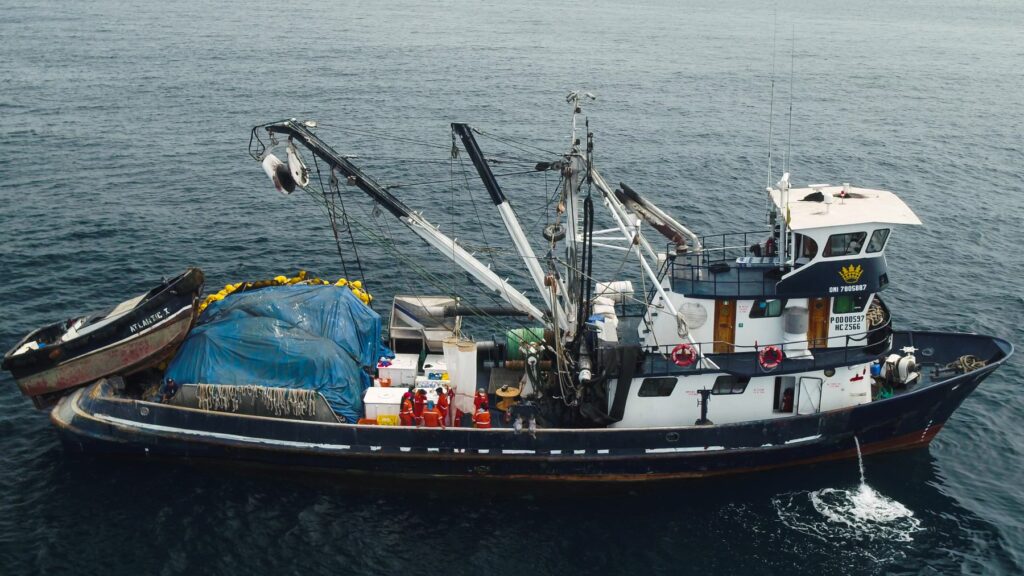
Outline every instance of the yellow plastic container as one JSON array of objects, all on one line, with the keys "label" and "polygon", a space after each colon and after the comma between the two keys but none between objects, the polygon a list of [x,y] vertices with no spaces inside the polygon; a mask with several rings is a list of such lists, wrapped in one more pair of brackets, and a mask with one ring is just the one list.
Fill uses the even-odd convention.
[{"label": "yellow plastic container", "polygon": [[392,414],[381,414],[377,416],[377,424],[384,426],[399,426],[399,416]]}]

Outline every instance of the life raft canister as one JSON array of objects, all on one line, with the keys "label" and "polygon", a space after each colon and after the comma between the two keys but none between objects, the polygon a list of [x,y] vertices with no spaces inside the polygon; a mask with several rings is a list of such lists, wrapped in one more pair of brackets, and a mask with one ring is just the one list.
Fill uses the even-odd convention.
[{"label": "life raft canister", "polygon": [[781,364],[783,359],[783,353],[779,347],[770,345],[763,348],[759,353],[758,359],[761,367],[766,370],[773,370]]},{"label": "life raft canister", "polygon": [[671,353],[671,360],[678,366],[683,367],[687,367],[692,365],[696,362],[697,356],[696,350],[690,344],[682,343],[674,347]]}]

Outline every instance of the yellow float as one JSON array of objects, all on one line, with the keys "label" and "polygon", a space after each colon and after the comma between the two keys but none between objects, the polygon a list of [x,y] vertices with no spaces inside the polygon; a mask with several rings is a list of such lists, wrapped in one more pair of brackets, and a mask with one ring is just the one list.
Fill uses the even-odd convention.
[{"label": "yellow float", "polygon": [[200,314],[213,302],[222,300],[232,293],[272,286],[293,285],[299,284],[310,285],[332,285],[340,287],[348,287],[356,297],[365,304],[369,305],[373,298],[363,287],[362,282],[358,280],[350,282],[347,278],[341,278],[335,282],[313,277],[307,277],[306,270],[300,270],[295,277],[288,277],[280,275],[268,280],[235,283],[226,285],[218,292],[207,296],[199,306]]}]

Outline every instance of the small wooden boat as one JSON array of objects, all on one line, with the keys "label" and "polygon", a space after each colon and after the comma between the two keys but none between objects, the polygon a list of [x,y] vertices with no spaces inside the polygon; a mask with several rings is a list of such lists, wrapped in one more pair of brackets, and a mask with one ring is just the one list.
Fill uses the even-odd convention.
[{"label": "small wooden boat", "polygon": [[163,282],[144,294],[124,301],[105,313],[74,317],[37,329],[26,336],[4,355],[2,368],[13,374],[23,394],[31,398],[38,409],[52,406],[60,397],[72,389],[109,375],[133,373],[158,364],[171,356],[190,330],[195,316],[194,305],[202,289],[204,277],[200,268],[190,268],[181,275]]}]

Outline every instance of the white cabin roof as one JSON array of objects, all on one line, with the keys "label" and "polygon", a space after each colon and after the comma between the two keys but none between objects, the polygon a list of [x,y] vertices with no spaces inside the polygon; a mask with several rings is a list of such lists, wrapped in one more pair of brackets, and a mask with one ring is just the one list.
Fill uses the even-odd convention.
[{"label": "white cabin roof", "polygon": [[[790,189],[788,193],[789,227],[794,231],[861,224],[895,224],[920,225],[921,221],[905,202],[889,191],[854,187],[847,187],[848,197],[840,197],[845,186],[813,185],[811,187]],[[773,188],[770,193],[773,201],[784,216],[787,209],[781,205],[781,192]],[[822,200],[803,200],[817,193],[832,195],[832,203],[828,204]]]}]

